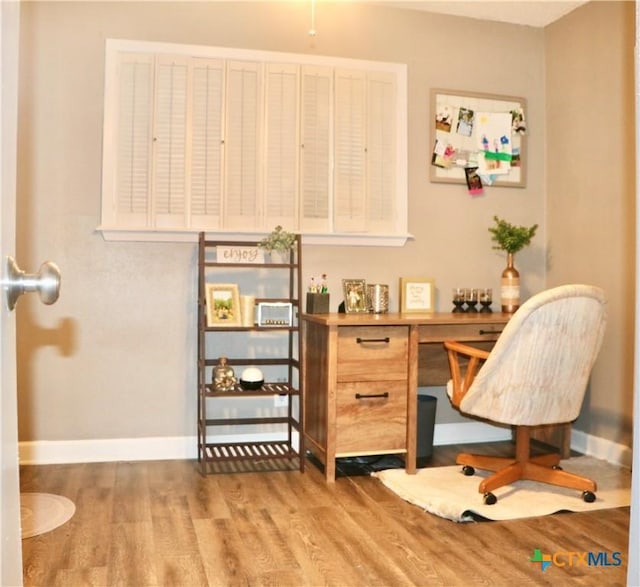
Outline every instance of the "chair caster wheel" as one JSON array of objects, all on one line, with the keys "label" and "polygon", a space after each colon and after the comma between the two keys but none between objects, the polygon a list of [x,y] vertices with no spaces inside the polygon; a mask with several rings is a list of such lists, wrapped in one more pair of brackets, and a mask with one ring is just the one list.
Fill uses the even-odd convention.
[{"label": "chair caster wheel", "polygon": [[485,505],[493,505],[497,502],[497,498],[493,493],[489,492],[485,493],[483,497],[483,501]]},{"label": "chair caster wheel", "polygon": [[590,491],[583,491],[582,494],[582,498],[585,502],[589,503],[593,503],[596,499],[596,497],[594,493]]},{"label": "chair caster wheel", "polygon": [[462,466],[462,471],[465,476],[472,476],[476,473],[474,467],[467,465]]},{"label": "chair caster wheel", "polygon": [[552,468],[554,470],[558,470],[560,471],[564,469],[559,465],[553,465]]}]

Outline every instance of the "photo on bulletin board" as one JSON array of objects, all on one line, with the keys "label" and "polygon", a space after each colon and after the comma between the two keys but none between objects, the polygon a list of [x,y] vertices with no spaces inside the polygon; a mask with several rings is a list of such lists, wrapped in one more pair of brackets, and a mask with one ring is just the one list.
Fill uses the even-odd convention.
[{"label": "photo on bulletin board", "polygon": [[430,130],[431,143],[430,170],[430,180],[434,182],[467,184],[466,168],[475,168],[485,185],[513,187],[526,187],[526,153],[527,107],[525,98],[439,89],[431,89]]}]

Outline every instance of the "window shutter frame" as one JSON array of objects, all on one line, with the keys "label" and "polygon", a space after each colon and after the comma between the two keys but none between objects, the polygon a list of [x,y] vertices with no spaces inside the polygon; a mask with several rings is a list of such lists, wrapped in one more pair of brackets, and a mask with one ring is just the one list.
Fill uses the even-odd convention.
[{"label": "window shutter frame", "polygon": [[408,239],[406,65],[340,58],[213,47],[108,39],[105,61],[105,114],[104,118],[101,231],[107,240],[191,240],[202,230],[235,238],[260,237],[279,223],[286,229],[302,233],[307,244],[350,244],[401,245]]}]

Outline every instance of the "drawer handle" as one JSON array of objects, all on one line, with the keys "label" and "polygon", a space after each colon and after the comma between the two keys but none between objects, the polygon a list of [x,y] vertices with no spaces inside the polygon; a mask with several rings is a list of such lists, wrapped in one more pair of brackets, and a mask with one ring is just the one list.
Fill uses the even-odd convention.
[{"label": "drawer handle", "polygon": [[486,330],[480,329],[479,332],[480,335],[491,334],[501,334],[502,332],[502,330]]},{"label": "drawer handle", "polygon": [[382,398],[388,398],[389,396],[389,392],[383,392],[385,393],[375,394],[364,394],[356,393],[355,396],[356,399],[361,399]]},{"label": "drawer handle", "polygon": [[389,337],[382,338],[376,339],[365,339],[358,337],[357,336],[356,341],[358,344],[369,343],[389,343],[390,339]]}]

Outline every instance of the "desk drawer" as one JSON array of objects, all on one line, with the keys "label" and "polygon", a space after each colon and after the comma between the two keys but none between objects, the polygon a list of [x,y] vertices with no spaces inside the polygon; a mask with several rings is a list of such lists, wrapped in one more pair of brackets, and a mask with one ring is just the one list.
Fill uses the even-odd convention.
[{"label": "desk drawer", "polygon": [[339,382],[355,381],[406,380],[408,367],[408,327],[400,326],[375,326],[371,327],[339,327],[338,334],[337,377]]},{"label": "desk drawer", "polygon": [[401,450],[406,448],[407,382],[391,381],[389,382],[349,383],[339,384],[337,390],[337,416],[336,429],[340,431],[337,436],[336,453],[353,454],[360,452],[370,453]]},{"label": "desk drawer", "polygon": [[481,341],[495,341],[504,328],[505,323],[491,323],[487,324],[432,324],[419,326],[419,342],[442,342],[445,340],[454,340],[462,342]]}]

